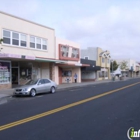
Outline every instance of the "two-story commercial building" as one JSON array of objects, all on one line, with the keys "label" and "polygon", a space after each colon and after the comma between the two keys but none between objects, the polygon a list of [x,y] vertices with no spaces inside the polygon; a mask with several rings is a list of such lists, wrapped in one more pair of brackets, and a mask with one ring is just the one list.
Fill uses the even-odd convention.
[{"label": "two-story commercial building", "polygon": [[56,52],[55,43],[55,30],[51,28],[32,22],[12,15],[6,13],[0,12],[0,29],[1,31],[0,38],[3,38],[3,42],[0,46],[1,49],[0,54],[0,88],[8,88],[12,86],[13,83],[13,85],[18,84],[20,85],[26,83],[28,80],[38,78],[50,78],[51,76],[50,74],[52,62],[59,62],[59,61],[55,59]]},{"label": "two-story commercial building", "polygon": [[[90,61],[95,61],[95,67],[97,68],[92,68],[92,70],[91,71],[87,73],[84,71],[82,72],[82,76],[83,80],[86,79],[88,80],[89,79],[90,81],[92,76],[92,79],[97,80],[110,79],[110,57],[111,59],[110,52],[108,51],[103,51],[101,48],[97,47],[89,47],[86,49],[81,49],[81,58],[83,59],[92,60]],[[88,75],[90,76],[87,76]]]}]

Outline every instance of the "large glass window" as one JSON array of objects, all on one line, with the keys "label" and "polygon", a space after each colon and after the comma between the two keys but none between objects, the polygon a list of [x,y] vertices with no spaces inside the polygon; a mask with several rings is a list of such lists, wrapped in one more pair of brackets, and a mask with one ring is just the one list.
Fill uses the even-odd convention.
[{"label": "large glass window", "polygon": [[30,46],[31,48],[35,48],[35,37],[31,36],[30,39]]},{"label": "large glass window", "polygon": [[10,74],[11,76],[10,71],[10,62],[8,62],[0,61],[0,84],[10,83]]},{"label": "large glass window", "polygon": [[19,33],[12,32],[12,45],[16,45],[19,46]]},{"label": "large glass window", "polygon": [[10,32],[11,31],[3,30],[3,43],[7,44],[11,44],[10,39]]},{"label": "large glass window", "polygon": [[36,38],[36,43],[37,41],[36,47],[37,49],[41,49],[41,38]]},{"label": "large glass window", "polygon": [[27,45],[26,39],[26,35],[25,34],[21,34],[20,39],[20,46],[26,47]]},{"label": "large glass window", "polygon": [[62,72],[62,76],[65,77],[71,77],[72,75],[72,71],[68,70],[63,70]]}]

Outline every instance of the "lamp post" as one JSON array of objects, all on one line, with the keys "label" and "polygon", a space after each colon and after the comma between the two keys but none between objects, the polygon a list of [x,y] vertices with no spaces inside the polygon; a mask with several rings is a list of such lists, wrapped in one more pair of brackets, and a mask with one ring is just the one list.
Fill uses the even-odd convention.
[{"label": "lamp post", "polygon": [[113,75],[113,61],[115,60],[111,60],[112,66],[112,79],[114,82],[115,78],[114,80],[115,77]]},{"label": "lamp post", "polygon": [[115,60],[111,60],[112,64],[112,74],[113,72],[113,61]]}]

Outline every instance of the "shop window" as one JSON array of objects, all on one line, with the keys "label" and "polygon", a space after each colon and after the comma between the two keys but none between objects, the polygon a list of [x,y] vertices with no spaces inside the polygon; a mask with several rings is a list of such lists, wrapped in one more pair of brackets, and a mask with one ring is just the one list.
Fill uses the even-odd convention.
[{"label": "shop window", "polygon": [[19,46],[19,34],[14,32],[12,32],[12,45],[15,45]]},{"label": "shop window", "polygon": [[32,73],[32,69],[30,68],[20,67],[20,78],[26,80],[30,80],[31,78]]},{"label": "shop window", "polygon": [[69,47],[67,46],[61,46],[61,52],[63,57],[68,57],[69,51]]},{"label": "shop window", "polygon": [[10,74],[10,62],[8,62],[0,61],[0,84],[3,84],[10,83],[10,77],[11,79]]},{"label": "shop window", "polygon": [[3,43],[6,44],[11,44],[10,39],[10,32],[11,31],[3,30]]},{"label": "shop window", "polygon": [[27,43],[26,42],[26,35],[24,34],[20,34],[20,38],[21,38],[20,42],[20,46],[26,47]]},{"label": "shop window", "polygon": [[70,57],[75,58],[79,58],[79,53],[78,49],[74,49],[73,47],[72,52],[72,56]]},{"label": "shop window", "polygon": [[35,48],[35,37],[31,36],[30,39],[30,46],[31,48]]},{"label": "shop window", "polygon": [[47,50],[47,40],[43,39],[42,40],[42,48],[43,50]]},{"label": "shop window", "polygon": [[41,49],[41,38],[36,38],[36,43],[37,41],[36,47],[37,49]]},{"label": "shop window", "polygon": [[72,71],[65,70],[63,71],[62,72],[62,76],[65,77],[71,77],[72,75]]}]

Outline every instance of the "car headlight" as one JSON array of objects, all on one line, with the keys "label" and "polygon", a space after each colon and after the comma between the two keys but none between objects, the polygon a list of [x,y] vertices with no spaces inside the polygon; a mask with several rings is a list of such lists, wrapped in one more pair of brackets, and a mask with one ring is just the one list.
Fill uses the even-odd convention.
[{"label": "car headlight", "polygon": [[26,88],[22,89],[22,91],[29,91],[27,90],[29,89]]}]

